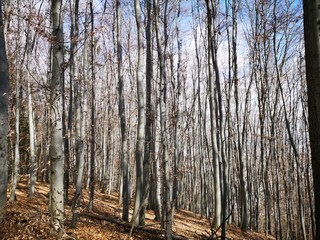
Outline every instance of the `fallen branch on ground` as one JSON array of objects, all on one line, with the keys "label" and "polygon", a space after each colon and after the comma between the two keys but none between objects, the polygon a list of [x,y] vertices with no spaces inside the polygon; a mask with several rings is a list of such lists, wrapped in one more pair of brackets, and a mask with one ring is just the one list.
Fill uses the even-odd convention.
[{"label": "fallen branch on ground", "polygon": [[[86,217],[92,218],[94,219],[107,221],[112,223],[120,225],[130,229],[132,228],[132,224],[109,216],[104,216],[93,213],[85,212],[81,214],[81,216]],[[163,233],[163,237],[165,234],[165,230],[163,229],[159,229],[151,228],[144,226],[135,226],[134,228],[137,230],[143,231],[148,233],[162,235]],[[184,237],[179,235],[173,234],[173,239],[180,240],[185,240],[188,239]]]},{"label": "fallen branch on ground", "polygon": [[[217,233],[224,223],[225,225],[227,221],[233,213],[234,205],[233,205],[230,213],[229,214],[223,221],[218,228],[214,230],[213,226],[214,225],[210,222],[211,231],[212,233],[210,235],[207,239],[210,240],[219,239],[223,237],[221,236],[214,237],[218,234]],[[224,237],[227,239],[230,239],[226,237]],[[210,219],[208,220],[210,221]]]}]

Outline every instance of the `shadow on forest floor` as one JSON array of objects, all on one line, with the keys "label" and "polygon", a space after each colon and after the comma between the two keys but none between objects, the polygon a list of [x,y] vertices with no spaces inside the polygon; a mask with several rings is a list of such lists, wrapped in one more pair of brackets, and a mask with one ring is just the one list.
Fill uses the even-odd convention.
[{"label": "shadow on forest floor", "polygon": [[[21,240],[26,239],[52,239],[49,234],[49,213],[48,209],[49,195],[49,186],[47,183],[37,182],[33,199],[28,198],[28,187],[26,179],[21,179],[16,191],[17,200],[7,204],[7,217],[3,227],[0,228],[0,239],[17,239]],[[118,198],[117,194],[108,195],[97,191],[95,195],[93,214],[102,217],[99,219],[88,217],[84,217],[87,212],[86,207],[88,203],[88,192],[84,189],[80,210],[82,214],[79,220],[77,229],[71,229],[70,224],[71,214],[70,205],[66,203],[65,210],[65,229],[69,239],[86,239],[90,240],[107,239],[128,239],[128,234],[131,228],[122,223],[120,219],[122,210],[118,202]],[[210,230],[209,221],[198,215],[194,216],[191,212],[178,209],[175,213],[173,228],[174,233],[187,239],[205,239],[209,236]],[[146,228],[155,230],[150,232],[139,229],[134,229],[132,239],[164,239],[163,234],[158,234],[161,232],[159,222],[154,220],[155,217],[153,211],[148,210],[146,213]],[[228,238],[233,239],[262,239],[275,239],[273,238],[266,238],[263,234],[251,232],[244,233],[236,225],[228,225],[227,234]],[[69,198],[72,198],[74,189],[70,189]],[[111,221],[103,220],[103,219],[115,219]],[[129,215],[132,216],[132,208]]]}]

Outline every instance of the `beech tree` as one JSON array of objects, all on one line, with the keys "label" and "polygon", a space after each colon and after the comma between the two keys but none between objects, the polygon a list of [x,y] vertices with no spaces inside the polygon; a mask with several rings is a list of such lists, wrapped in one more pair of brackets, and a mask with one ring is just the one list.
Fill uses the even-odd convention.
[{"label": "beech tree", "polygon": [[[16,41],[16,50],[17,48],[15,60],[16,60],[15,74],[16,78],[15,85],[15,120],[15,134],[14,153],[13,174],[13,178],[11,191],[10,196],[10,201],[14,201],[15,199],[15,192],[18,181],[19,176],[20,152],[20,120],[21,98],[21,81],[22,77],[21,74],[21,70],[18,66],[21,64],[23,64],[23,60],[21,59],[22,55],[17,53],[21,51],[20,45],[21,46],[21,21],[18,20],[18,30],[20,34],[18,34]],[[17,3],[18,10],[19,8],[18,13],[20,13],[21,6],[19,0]]]},{"label": "beech tree", "polygon": [[[75,150],[75,158],[76,163],[75,176],[75,193],[73,198],[72,207],[72,227],[75,228],[77,224],[78,216],[78,207],[80,206],[80,202],[82,190],[83,175],[84,167],[84,137],[85,133],[84,118],[84,100],[85,96],[82,90],[83,81],[80,81],[80,75],[78,72],[78,65],[76,54],[76,50],[78,46],[79,36],[79,0],[74,0],[76,1],[70,2],[71,12],[71,20],[72,24],[71,29],[71,42],[70,65],[70,81],[74,81],[74,89],[75,95],[74,99],[75,105],[75,131],[76,135]],[[84,48],[86,52],[86,45]],[[86,74],[83,75],[86,77]]]},{"label": "beech tree", "polygon": [[91,68],[91,80],[92,78],[91,87],[91,116],[90,120],[91,126],[91,134],[90,145],[91,149],[90,154],[91,152],[90,159],[90,191],[89,210],[92,210],[93,206],[94,195],[95,187],[95,145],[96,138],[95,131],[95,117],[95,110],[96,112],[95,103],[95,68],[94,64],[95,58],[95,51],[94,34],[95,36],[94,27],[94,21],[93,4],[92,0],[89,1],[91,28],[90,41],[90,54],[91,60],[90,58]]},{"label": "beech tree", "polygon": [[161,158],[162,191],[162,205],[161,222],[161,226],[165,228],[166,232],[166,239],[172,239],[173,210],[172,198],[170,188],[171,190],[170,169],[170,164],[169,151],[170,145],[168,113],[168,82],[166,66],[166,62],[168,42],[168,6],[169,2],[165,0],[164,4],[163,17],[163,36],[160,21],[160,6],[157,0],[153,1],[154,8],[155,22],[155,26],[157,49],[159,69],[159,85],[158,90],[160,91],[159,96],[159,107],[160,133],[160,145],[162,149]]},{"label": "beech tree", "polygon": [[143,64],[142,60],[143,54],[143,40],[141,18],[141,10],[140,1],[136,0],[134,2],[135,15],[137,30],[138,54],[136,73],[137,96],[138,104],[138,111],[137,134],[137,138],[135,151],[136,171],[136,190],[135,203],[133,215],[133,224],[137,226],[140,222],[140,213],[143,203],[143,183],[144,179],[143,172],[143,164],[145,132],[145,100],[144,98],[145,94],[144,88],[142,82]]},{"label": "beech tree", "polygon": [[52,76],[50,84],[50,88],[51,92],[50,97],[50,112],[51,134],[50,141],[51,139],[50,148],[51,169],[50,194],[50,214],[51,216],[50,231],[52,235],[62,236],[64,232],[64,189],[63,185],[64,179],[64,144],[62,132],[62,116],[63,112],[62,103],[62,87],[64,75],[64,46],[63,25],[62,2],[61,0],[51,0],[51,20],[53,28],[52,33]]},{"label": "beech tree", "polygon": [[[209,219],[214,230],[221,225],[223,239],[229,222],[238,225],[244,230],[250,229],[283,238],[308,239],[315,235],[314,213],[319,210],[314,191],[318,180],[312,181],[310,155],[309,127],[315,139],[315,123],[309,125],[308,118],[302,19],[302,8],[295,0],[277,1],[238,0],[172,1],[165,0],[127,1],[122,0],[106,1],[79,0],[61,1],[34,1],[18,0],[5,2],[3,29],[6,38],[9,67],[13,84],[9,93],[9,115],[5,116],[9,127],[7,159],[8,171],[1,167],[0,179],[11,179],[13,189],[20,175],[28,176],[32,186],[39,179],[49,181],[48,169],[51,169],[51,190],[50,203],[54,234],[63,233],[63,205],[59,198],[67,196],[69,184],[76,186],[72,204],[72,227],[76,227],[84,184],[90,192],[89,208],[93,206],[93,195],[101,190],[101,194],[112,194],[117,190],[123,220],[128,221],[130,200],[136,200],[132,220],[135,225],[144,225],[146,209],[154,209],[168,240],[173,236],[175,209],[185,209]],[[319,40],[307,40],[316,30],[306,31],[306,47]],[[317,148],[311,140],[313,159]],[[306,57],[308,73],[311,59]],[[68,27],[62,36],[62,24]],[[317,11],[307,11],[306,18]],[[1,181],[2,190],[7,181]],[[310,120],[316,121],[311,112]],[[65,181],[63,194],[63,174]],[[2,134],[3,144],[6,135]]]},{"label": "beech tree", "polygon": [[122,168],[122,175],[123,179],[122,180],[123,187],[122,194],[123,210],[122,219],[128,222],[129,216],[129,177],[128,154],[128,145],[126,121],[126,113],[124,93],[124,85],[122,65],[123,64],[122,55],[122,27],[121,0],[116,1],[117,25],[117,49],[118,71],[118,94],[119,102],[118,104],[120,121],[121,135],[121,151],[120,155]]},{"label": "beech tree", "polygon": [[207,52],[208,60],[208,94],[210,113],[210,126],[211,128],[210,133],[211,139],[212,151],[211,155],[214,172],[214,190],[215,194],[214,221],[214,226],[219,227],[221,223],[221,212],[222,208],[221,205],[220,168],[219,164],[221,160],[222,155],[221,150],[221,144],[217,141],[221,141],[221,123],[218,119],[222,120],[221,110],[220,112],[221,106],[221,97],[219,92],[220,84],[219,75],[219,71],[217,63],[217,45],[216,24],[215,20],[216,16],[215,6],[213,1],[206,0],[207,12],[207,27],[208,49],[208,54]]}]

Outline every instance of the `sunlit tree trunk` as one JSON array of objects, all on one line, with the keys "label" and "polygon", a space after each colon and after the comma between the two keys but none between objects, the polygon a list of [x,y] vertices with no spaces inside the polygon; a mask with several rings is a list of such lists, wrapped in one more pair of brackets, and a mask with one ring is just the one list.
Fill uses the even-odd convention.
[{"label": "sunlit tree trunk", "polygon": [[[218,121],[218,108],[216,99],[217,93],[217,79],[219,76],[216,67],[216,53],[214,41],[215,41],[213,33],[214,30],[213,25],[214,18],[215,16],[213,12],[213,1],[206,0],[207,10],[208,47],[208,83],[209,105],[211,132],[212,155],[212,160],[214,175],[214,192],[215,196],[214,198],[215,202],[214,213],[214,226],[216,227],[220,226],[221,222],[221,212],[222,208],[221,201],[220,173],[220,168],[219,163],[221,156],[221,154],[218,143],[219,139],[218,129],[219,127],[217,123]],[[214,82],[213,76],[217,77],[216,78],[216,85]]]},{"label": "sunlit tree trunk", "polygon": [[[29,74],[27,72],[27,84],[28,104],[28,108],[29,128],[29,135],[30,141],[29,139],[30,155],[30,168],[29,172],[30,178],[30,182],[29,197],[32,198],[34,193],[35,187],[36,175],[37,171],[36,164],[36,159],[35,138],[36,134],[35,131],[34,116],[33,105],[32,92],[31,87]],[[30,53],[28,53],[28,57]],[[29,60],[27,60],[28,64]]]},{"label": "sunlit tree trunk", "polygon": [[[37,39],[37,34],[36,32],[31,36],[32,31],[30,31],[30,27],[28,25],[28,31],[26,36],[25,55],[26,59],[24,64],[27,70],[25,74],[26,79],[27,83],[27,87],[28,109],[29,131],[29,145],[30,151],[29,174],[30,182],[29,195],[28,193],[29,198],[32,198],[35,190],[35,184],[37,176],[37,172],[36,151],[36,134],[34,114],[33,105],[33,95],[31,85],[31,78],[29,70],[30,61],[34,46]],[[30,10],[32,7],[30,4]]]},{"label": "sunlit tree trunk", "polygon": [[62,236],[64,229],[63,223],[64,213],[64,190],[63,186],[64,166],[64,150],[62,130],[62,115],[63,111],[62,106],[62,88],[64,73],[63,65],[64,61],[64,48],[63,25],[62,4],[62,0],[52,0],[51,11],[51,20],[53,25],[52,38],[52,77],[50,87],[51,91],[50,98],[50,104],[51,140],[50,148],[51,170],[51,179],[50,186],[51,192],[50,196],[51,200],[50,213],[51,217],[50,226],[50,231],[51,235]]},{"label": "sunlit tree trunk", "polygon": [[[81,87],[83,82],[84,81],[80,82],[80,78],[78,74],[77,59],[75,51],[78,47],[79,29],[79,15],[78,17],[79,9],[79,0],[75,0],[70,3],[71,13],[71,22],[72,26],[71,35],[71,48],[73,53],[70,60],[70,80],[74,82],[74,92],[75,96],[74,100],[75,104],[75,134],[76,132],[75,147],[76,166],[75,173],[75,193],[73,198],[72,207],[72,216],[71,227],[76,229],[78,217],[78,208],[80,204],[81,195],[82,191],[82,186],[84,166],[84,137],[85,133],[84,124],[84,102],[85,94]],[[83,74],[85,80],[88,74]],[[85,43],[84,50],[85,52],[87,47]]]},{"label": "sunlit tree trunk", "polygon": [[156,206],[156,220],[160,221],[162,218],[162,212],[161,191],[161,179],[160,160],[161,156],[160,149],[160,140],[161,142],[160,134],[157,130],[159,120],[160,112],[160,107],[159,105],[160,99],[158,88],[158,84],[155,88],[156,95],[155,98],[156,98],[155,105],[155,116],[154,121],[155,123],[153,131],[153,135],[155,140],[154,147],[154,154],[155,154],[153,162],[153,179],[152,179],[154,183],[154,194]]},{"label": "sunlit tree trunk", "polygon": [[159,104],[160,112],[160,127],[161,131],[160,135],[162,150],[161,162],[162,166],[162,206],[162,226],[165,227],[165,235],[166,239],[172,239],[172,233],[173,213],[170,188],[171,182],[170,178],[169,163],[169,132],[167,128],[168,124],[167,97],[167,77],[165,59],[166,61],[166,56],[165,56],[168,43],[168,34],[167,30],[168,18],[167,14],[168,6],[169,1],[165,0],[164,13],[164,19],[163,23],[164,27],[164,43],[162,43],[161,31],[160,26],[160,13],[159,15],[160,8],[157,0],[154,0],[155,27],[157,46],[160,76],[160,82],[159,86],[160,94]]},{"label": "sunlit tree trunk", "polygon": [[142,81],[143,65],[142,59],[143,55],[143,44],[142,46],[143,37],[141,25],[141,16],[140,1],[136,0],[134,2],[136,24],[137,28],[138,52],[138,59],[136,76],[137,88],[138,110],[137,136],[136,148],[135,150],[136,170],[136,190],[135,203],[133,215],[133,224],[137,226],[140,222],[140,211],[142,206],[143,194],[143,162],[145,138],[145,106],[144,93]]}]

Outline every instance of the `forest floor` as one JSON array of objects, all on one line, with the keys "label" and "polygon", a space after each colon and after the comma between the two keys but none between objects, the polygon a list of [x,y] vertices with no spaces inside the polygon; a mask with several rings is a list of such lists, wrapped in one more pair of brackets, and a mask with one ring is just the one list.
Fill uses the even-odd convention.
[{"label": "forest floor", "polygon": [[[28,186],[26,180],[22,180],[18,185],[16,192],[17,198],[15,202],[8,203],[7,208],[7,217],[3,227],[0,230],[0,239],[15,239],[19,240],[28,239],[52,239],[49,234],[49,214],[48,209],[49,185],[45,183],[36,183],[35,192],[33,199],[28,199]],[[85,209],[88,203],[88,192],[84,189],[81,211],[77,229],[70,229],[71,212],[69,203],[65,207],[65,225],[66,235],[64,239],[87,239],[91,240],[114,239],[129,239],[130,225],[121,221],[121,209],[118,203],[118,199],[117,195],[109,195],[98,192],[95,193],[94,207],[93,211],[89,212]],[[191,212],[183,210],[176,210],[174,218],[173,231],[177,239],[209,239],[211,232],[209,220],[198,215],[194,216]],[[147,211],[146,216],[146,226],[140,229],[134,229],[131,239],[164,239],[164,233],[160,228],[160,223],[154,220],[155,217],[153,211]],[[262,234],[253,232],[242,232],[236,225],[228,225],[227,230],[227,237],[230,239],[253,239],[257,240],[270,239],[275,239],[271,237],[267,237]],[[70,198],[73,196],[71,190]],[[219,233],[215,237],[219,237]]]}]

